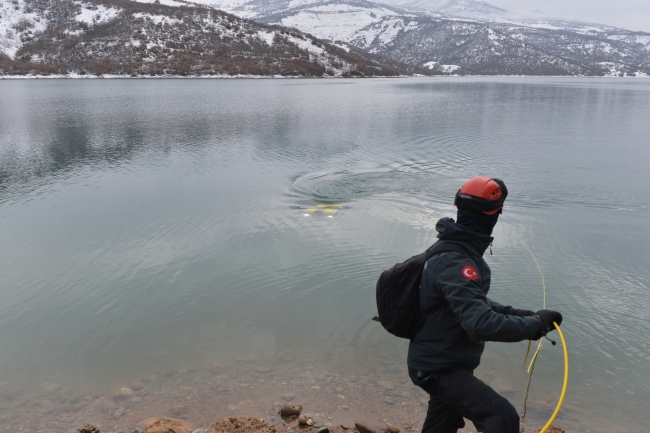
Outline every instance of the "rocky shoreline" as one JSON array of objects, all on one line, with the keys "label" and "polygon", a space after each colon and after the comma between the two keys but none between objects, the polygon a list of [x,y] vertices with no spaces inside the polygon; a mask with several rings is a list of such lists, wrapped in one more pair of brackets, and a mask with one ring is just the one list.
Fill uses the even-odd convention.
[{"label": "rocky shoreline", "polygon": [[[329,433],[360,432],[357,422],[367,420],[373,431],[387,431],[391,426],[403,433],[419,433],[426,414],[428,399],[424,392],[410,383],[403,368],[398,368],[391,356],[377,356],[360,366],[355,364],[332,365],[333,371],[323,370],[322,359],[279,358],[272,362],[246,358],[227,366],[216,364],[190,369],[180,369],[156,373],[111,389],[88,389],[76,382],[46,383],[28,385],[17,382],[0,382],[0,433],[78,433],[87,424],[104,433],[169,433],[170,430],[147,428],[151,420],[172,419],[187,426],[186,430],[171,428],[176,433],[210,431],[216,420],[250,419],[271,433],[319,433],[319,429],[327,428]],[[535,410],[527,416],[526,431],[530,432],[541,425],[555,405],[555,398],[536,398]],[[525,383],[510,383],[508,379],[489,376],[489,372],[480,377],[515,402],[520,399],[519,390]],[[286,405],[299,405],[300,413],[281,415],[281,409]],[[476,432],[469,421],[461,433]],[[227,430],[223,433],[245,432],[249,430]],[[592,430],[571,427],[572,432]]]}]

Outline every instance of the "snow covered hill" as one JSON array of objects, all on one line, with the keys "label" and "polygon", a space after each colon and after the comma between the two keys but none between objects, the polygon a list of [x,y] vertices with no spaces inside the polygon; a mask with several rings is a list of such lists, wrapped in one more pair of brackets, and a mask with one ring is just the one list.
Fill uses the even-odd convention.
[{"label": "snow covered hill", "polygon": [[[28,62],[33,70],[104,70],[94,65],[110,58],[110,49],[129,61],[107,61],[119,73],[178,73],[184,60],[183,73],[234,73],[233,63],[244,71],[255,70],[263,74],[321,74],[348,75],[352,72],[368,75],[414,72],[424,68],[432,73],[544,75],[626,75],[647,76],[650,72],[650,33],[635,32],[604,25],[552,20],[518,20],[509,18],[507,12],[482,1],[470,0],[387,0],[391,5],[364,0],[168,0],[1,0],[0,5],[0,54],[0,66],[13,58],[12,70],[24,70],[16,61]],[[299,58],[303,66],[285,66]],[[85,49],[97,50],[91,54],[75,54]],[[321,65],[312,71],[306,63]],[[295,29],[289,38],[286,27]]]},{"label": "snow covered hill", "polygon": [[198,7],[174,0],[133,2],[128,0],[13,0],[3,1],[0,11],[0,27],[3,37],[0,41],[0,75],[35,74],[162,76],[169,75],[272,75],[295,76],[390,76],[425,71],[368,53],[351,46],[330,44],[298,30],[279,26],[271,26],[243,19],[212,8]]},{"label": "snow covered hill", "polygon": [[[562,21],[517,21],[502,17],[489,5],[471,0],[453,0],[442,5],[447,9],[462,8],[482,14],[480,18],[461,17],[441,12],[406,10],[362,0],[335,0],[316,2],[312,0],[301,0],[309,3],[255,16],[258,21],[293,27],[327,40],[347,42],[365,50],[409,64],[448,72],[470,74],[562,75],[644,75],[650,73],[650,48],[648,42],[650,34],[637,33],[609,26]],[[486,10],[478,11],[478,6],[484,6]],[[402,4],[411,7],[414,3],[407,3]]]},{"label": "snow covered hill", "polygon": [[343,1],[331,0],[306,5],[259,17],[258,20],[262,22],[278,24],[285,26],[298,28],[322,38],[335,41],[352,41],[359,30],[373,24],[394,18],[405,17],[416,17],[416,14],[410,14],[404,11],[363,0],[347,0]]}]

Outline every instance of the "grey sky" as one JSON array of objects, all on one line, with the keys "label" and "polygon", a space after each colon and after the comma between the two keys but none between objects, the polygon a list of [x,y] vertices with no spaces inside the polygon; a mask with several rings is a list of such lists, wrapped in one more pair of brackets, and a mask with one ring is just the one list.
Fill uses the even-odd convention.
[{"label": "grey sky", "polygon": [[606,24],[632,30],[650,32],[650,0],[526,0],[485,0],[490,4],[503,8],[516,13],[528,13],[535,10],[541,10],[545,16]]}]

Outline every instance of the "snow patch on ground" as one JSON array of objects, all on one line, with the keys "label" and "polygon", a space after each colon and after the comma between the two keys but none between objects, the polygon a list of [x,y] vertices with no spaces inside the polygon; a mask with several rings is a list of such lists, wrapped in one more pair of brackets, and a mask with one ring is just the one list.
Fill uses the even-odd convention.
[{"label": "snow patch on ground", "polygon": [[90,8],[86,5],[83,5],[81,11],[74,19],[78,22],[83,22],[91,26],[96,25],[103,24],[112,20],[118,15],[120,11],[112,7],[107,7],[103,5],[100,5],[95,8]]},{"label": "snow patch on ground", "polygon": [[258,31],[257,33],[257,37],[265,42],[270,46],[272,46],[274,41],[275,36],[276,32],[268,32]]},{"label": "snow patch on ground", "polygon": [[350,51],[350,47],[346,45],[336,43],[332,42],[331,45],[333,45],[344,50],[344,51],[348,52]]},{"label": "snow patch on ground", "polygon": [[311,40],[307,40],[295,37],[290,35],[286,38],[300,48],[307,51],[312,55],[321,56],[325,51],[323,48],[313,45]]},{"label": "snow patch on ground", "polygon": [[636,43],[644,45],[646,50],[650,51],[650,35],[611,35],[606,38],[610,40],[622,41],[630,43]]},{"label": "snow patch on ground", "polygon": [[460,69],[460,66],[456,65],[441,65],[440,68],[441,72],[446,73],[452,73]]},{"label": "snow patch on ground", "polygon": [[425,63],[421,66],[424,68],[427,68],[431,70],[435,69],[435,68],[438,63],[439,62],[434,61],[430,61]]},{"label": "snow patch on ground", "polygon": [[138,12],[140,13],[134,13],[133,16],[138,19],[145,19],[150,20],[156,24],[167,24],[173,26],[181,24],[183,21],[179,19],[168,17],[170,16],[153,14],[144,13]]}]

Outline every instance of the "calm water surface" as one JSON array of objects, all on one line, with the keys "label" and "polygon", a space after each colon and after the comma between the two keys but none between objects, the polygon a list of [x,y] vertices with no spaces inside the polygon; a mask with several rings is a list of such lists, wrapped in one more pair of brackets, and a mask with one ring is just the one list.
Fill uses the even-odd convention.
[{"label": "calm water surface", "polygon": [[[273,363],[281,353],[293,359],[310,356],[320,370],[366,369],[378,355],[391,355],[398,380],[405,381],[406,342],[392,337],[374,322],[374,283],[382,270],[432,245],[437,218],[454,215],[453,195],[465,179],[480,174],[504,178],[511,192],[496,230],[493,254],[486,257],[493,274],[492,299],[533,311],[543,307],[541,276],[522,239],[539,260],[547,286],[547,306],[562,311],[571,362],[570,386],[560,424],[582,431],[637,431],[646,424],[650,387],[650,193],[650,80],[636,79],[426,78],[381,80],[186,80],[0,81],[0,381],[32,384],[74,382],[80,387],[107,389],[155,372],[255,360]],[[521,412],[527,377],[521,367],[526,344],[489,343],[478,376],[509,379],[514,389],[511,400]],[[561,390],[562,349],[545,344],[535,370],[530,401],[551,395],[551,407]],[[343,206],[331,215],[305,213],[319,203]]]}]

